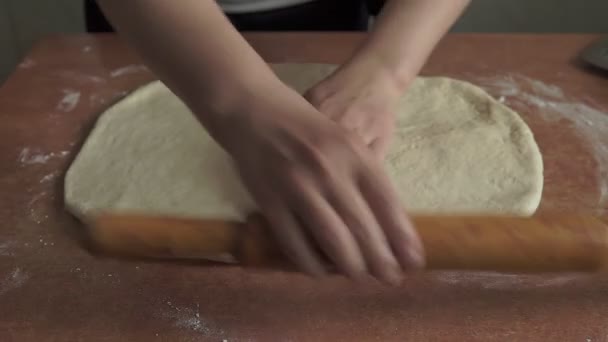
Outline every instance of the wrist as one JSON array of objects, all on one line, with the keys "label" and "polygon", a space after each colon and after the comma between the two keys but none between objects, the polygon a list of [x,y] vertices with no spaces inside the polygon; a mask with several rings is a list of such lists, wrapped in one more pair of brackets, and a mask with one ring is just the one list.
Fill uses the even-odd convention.
[{"label": "wrist", "polygon": [[262,131],[275,120],[276,115],[280,112],[277,108],[283,100],[287,99],[294,95],[300,96],[277,79],[276,81],[260,82],[250,85],[244,85],[233,90],[229,101],[219,100],[213,101],[206,106],[206,111],[198,117],[207,116],[206,121],[201,120],[206,128],[213,137],[228,153],[233,154],[239,149],[241,145],[250,143],[258,137],[258,132]]},{"label": "wrist", "polygon": [[371,83],[377,83],[394,90],[399,95],[403,94],[407,89],[416,76],[418,70],[414,70],[407,61],[401,61],[396,63],[384,57],[379,53],[370,49],[363,48],[360,52],[355,55],[349,62],[347,62],[345,68],[346,72],[359,72],[365,69]]},{"label": "wrist", "polygon": [[200,96],[192,101],[190,105],[194,113],[205,127],[218,143],[223,146],[227,145],[234,135],[234,131],[239,131],[250,124],[255,116],[259,116],[261,104],[268,95],[278,92],[277,88],[282,86],[281,81],[270,79],[256,81],[240,80],[223,84],[218,84],[215,89],[205,96]]}]

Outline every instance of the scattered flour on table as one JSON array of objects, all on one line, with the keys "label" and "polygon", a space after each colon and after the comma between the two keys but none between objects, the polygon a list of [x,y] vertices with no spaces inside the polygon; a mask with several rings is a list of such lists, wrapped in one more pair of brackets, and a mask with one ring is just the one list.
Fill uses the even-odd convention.
[{"label": "scattered flour on table", "polygon": [[[52,192],[46,191],[40,191],[40,189],[31,187],[24,190],[31,196],[26,206],[26,215],[28,215],[31,221],[40,224],[49,218],[48,212],[48,208],[46,208],[41,200],[50,196],[52,199],[53,195]],[[60,158],[64,158],[70,154],[68,150],[47,153],[41,151],[37,148],[25,147],[20,152],[16,160],[20,163],[21,167],[36,165],[44,165],[53,159]],[[50,183],[60,175],[60,171],[54,170],[42,176],[43,177],[37,180],[40,186]]]},{"label": "scattered flour on table", "polygon": [[107,104],[108,101],[104,95],[98,94],[91,94],[89,97],[89,104],[92,106],[104,105]]},{"label": "scattered flour on table", "polygon": [[45,201],[40,201],[50,196],[51,200],[53,197],[52,193],[46,191],[42,191],[32,195],[26,206],[28,217],[29,215],[30,220],[38,224],[40,224],[48,219],[48,209],[45,205]]},{"label": "scattered flour on table", "polygon": [[478,287],[486,289],[505,290],[516,290],[536,288],[557,287],[568,284],[586,275],[576,274],[577,273],[556,275],[544,274],[519,274],[492,272],[474,272],[444,271],[435,273],[434,277],[441,282],[453,285],[459,285],[465,287]]},{"label": "scattered flour on table", "polygon": [[46,183],[51,181],[56,178],[59,175],[59,171],[54,171],[48,174],[47,174],[41,178],[39,182],[42,183]]},{"label": "scattered flour on table", "polygon": [[145,65],[137,64],[133,64],[135,65],[130,65],[116,69],[110,72],[110,77],[114,78],[130,74],[141,72],[148,71],[148,69]]},{"label": "scattered flour on table", "polygon": [[54,158],[61,158],[66,157],[70,152],[66,150],[57,152],[43,153],[38,150],[28,147],[24,147],[21,151],[18,157],[18,160],[21,164],[23,166],[34,164],[46,164],[50,160]]},{"label": "scattered flour on table", "polygon": [[119,91],[115,92],[110,95],[106,94],[93,94],[89,95],[89,105],[95,107],[108,104],[109,102],[113,102],[117,100],[119,98],[121,98],[129,94],[129,91],[123,90],[124,91]]},{"label": "scattered flour on table", "polygon": [[478,79],[478,82],[492,93],[499,95],[499,101],[514,104],[520,104],[537,107],[543,119],[550,122],[564,120],[571,122],[577,134],[586,141],[593,151],[593,156],[598,164],[600,200],[598,204],[601,209],[608,204],[608,110],[595,108],[587,104],[571,98],[558,86],[549,84],[518,74],[507,74],[494,77]]},{"label": "scattered flour on table", "polygon": [[38,241],[41,246],[54,246],[55,244],[56,243],[47,240],[43,240],[45,239],[41,237],[43,236],[39,236],[39,240]]},{"label": "scattered flour on table", "polygon": [[18,288],[24,284],[30,277],[30,275],[17,267],[12,272],[0,279],[0,295],[4,294],[11,290]]},{"label": "scattered flour on table", "polygon": [[216,337],[224,334],[224,330],[215,327],[213,323],[200,316],[200,308],[198,302],[194,307],[178,306],[169,301],[165,301],[166,308],[162,310],[159,315],[163,318],[168,318],[172,320],[175,327],[187,329],[208,337]]},{"label": "scattered flour on table", "polygon": [[82,48],[82,52],[87,53],[88,53],[92,51],[92,47],[90,46],[85,46]]},{"label": "scattered flour on table", "polygon": [[12,241],[0,241],[0,256],[13,256],[12,247],[16,244]]},{"label": "scattered flour on table", "polygon": [[81,83],[83,82],[87,82],[100,84],[106,82],[105,78],[98,76],[86,74],[79,72],[71,70],[61,70],[54,73],[54,74],[62,78]]},{"label": "scattered flour on table", "polygon": [[42,212],[34,208],[30,208],[29,211],[29,216],[30,220],[31,220],[37,224],[40,224],[44,222],[48,219],[49,215]]},{"label": "scattered flour on table", "polygon": [[80,99],[81,93],[78,91],[70,89],[64,89],[62,91],[64,95],[57,105],[55,109],[65,112],[69,112],[73,110],[78,104]]},{"label": "scattered flour on table", "polygon": [[34,60],[30,58],[27,58],[19,64],[18,67],[23,69],[27,69],[35,66],[36,64],[36,62]]},{"label": "scattered flour on table", "polygon": [[80,267],[74,267],[70,269],[70,273],[71,273],[77,276],[78,278],[83,279],[89,278],[89,273]]}]

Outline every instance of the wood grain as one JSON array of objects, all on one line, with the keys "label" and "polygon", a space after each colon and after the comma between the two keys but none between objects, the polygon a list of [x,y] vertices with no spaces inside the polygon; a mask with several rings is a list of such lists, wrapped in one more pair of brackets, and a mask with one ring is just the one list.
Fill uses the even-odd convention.
[{"label": "wood grain", "polygon": [[[427,270],[487,271],[533,273],[560,272],[592,272],[605,271],[608,265],[608,224],[602,218],[591,215],[555,212],[538,214],[531,217],[493,216],[415,215],[410,217],[424,245]],[[245,222],[174,217],[128,212],[104,212],[88,219],[87,228],[91,243],[95,249],[108,255],[149,259],[176,260],[211,260],[220,261],[227,258],[225,262],[270,269],[277,265],[285,265],[295,270],[272,237],[270,228],[262,215],[254,214]]]},{"label": "wood grain", "polygon": [[[442,272],[413,274],[401,288],[387,288],[373,283],[353,284],[339,277],[319,280],[295,274],[196,264],[125,261],[91,255],[81,246],[82,226],[64,211],[62,197],[63,175],[100,111],[135,87],[154,78],[137,66],[141,60],[114,36],[59,36],[41,40],[26,57],[35,64],[19,68],[0,89],[0,339],[4,341],[194,341],[198,340],[301,341],[333,340],[532,341],[602,341],[608,336],[605,320],[608,315],[608,277],[583,275],[537,276]],[[576,58],[579,51],[598,37],[593,35],[463,35],[450,35],[442,41],[422,73],[429,75],[445,75],[481,84],[483,79],[518,75],[560,87],[567,98],[606,113],[608,109],[608,77],[582,66]],[[601,200],[599,163],[592,146],[568,120],[543,118],[543,108],[513,101],[507,98],[531,126],[544,156],[545,186],[540,210],[589,210],[606,209]],[[342,62],[364,38],[357,34],[257,34],[246,37],[269,62]],[[58,104],[68,95],[78,93],[78,101],[72,110]]]}]

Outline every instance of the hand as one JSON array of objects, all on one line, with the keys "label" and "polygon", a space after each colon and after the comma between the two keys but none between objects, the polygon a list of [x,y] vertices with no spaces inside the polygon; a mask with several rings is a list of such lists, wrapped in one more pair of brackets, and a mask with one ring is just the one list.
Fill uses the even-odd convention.
[{"label": "hand", "polygon": [[315,108],[345,128],[361,137],[367,146],[382,160],[386,154],[394,131],[395,119],[395,107],[399,98],[403,91],[403,86],[398,85],[391,76],[385,73],[380,69],[372,66],[354,62],[337,69],[334,73],[307,91],[304,96]]},{"label": "hand", "polygon": [[220,141],[233,157],[244,183],[258,204],[262,213],[268,220],[286,255],[304,270],[315,275],[326,273],[323,264],[313,245],[317,245],[341,272],[354,278],[369,274],[389,283],[399,283],[405,269],[421,267],[423,263],[423,252],[421,243],[410,223],[390,182],[378,161],[360,139],[319,113],[297,93],[282,85],[277,89],[273,89],[246,106],[246,113],[237,117],[236,122],[224,127],[231,130],[220,134]]}]

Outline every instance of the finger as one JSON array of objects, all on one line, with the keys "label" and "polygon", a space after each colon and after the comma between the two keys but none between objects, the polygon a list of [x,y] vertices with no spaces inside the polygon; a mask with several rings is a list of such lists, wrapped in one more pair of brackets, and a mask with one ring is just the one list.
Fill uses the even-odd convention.
[{"label": "finger", "polygon": [[353,113],[351,112],[344,115],[337,121],[341,126],[361,139],[365,146],[370,146],[372,142],[376,139],[376,134],[373,129],[369,128],[373,126],[373,122],[366,122],[367,117],[361,114]]},{"label": "finger", "polygon": [[358,189],[343,187],[340,191],[336,191],[338,197],[332,199],[331,202],[355,238],[371,272],[375,277],[390,284],[397,285],[402,281],[403,273],[400,264],[395,257],[385,234],[376,220],[368,205],[364,200]]},{"label": "finger", "polygon": [[321,258],[315,251],[310,242],[307,238],[297,220],[291,212],[288,207],[281,204],[277,201],[273,206],[263,210],[265,216],[273,230],[277,240],[281,246],[283,251],[290,260],[303,271],[315,276],[321,276],[326,274]]},{"label": "finger", "polygon": [[405,269],[420,268],[424,266],[424,252],[422,244],[411,222],[407,216],[395,191],[388,176],[380,170],[380,166],[372,166],[376,171],[370,174],[365,174],[360,177],[360,188],[363,195],[383,230],[391,246],[393,251],[401,265]]},{"label": "finger", "polygon": [[316,276],[320,276],[327,273],[319,255],[313,247],[293,213],[289,208],[277,195],[270,192],[265,188],[261,184],[255,177],[248,177],[244,176],[242,179],[257,202],[262,213],[268,222],[283,252],[298,268],[307,273]]},{"label": "finger", "polygon": [[384,159],[388,153],[389,148],[391,140],[390,138],[386,137],[380,137],[382,138],[377,138],[370,142],[369,146],[372,151],[380,160],[384,160]]},{"label": "finger", "polygon": [[369,146],[376,138],[376,133],[369,128],[373,126],[373,122],[369,122],[369,117],[358,112],[346,112],[332,108],[318,108],[321,112],[327,116],[345,130],[350,133],[355,135],[361,139],[365,145]]},{"label": "finger", "polygon": [[320,101],[317,99],[318,97],[314,92],[315,87],[306,90],[302,95],[302,97],[308,101],[311,104],[316,107]]},{"label": "finger", "polygon": [[376,138],[376,134],[368,128],[365,127],[361,125],[354,126],[354,124],[352,128],[351,127],[351,131],[355,134],[362,140],[363,144],[369,147],[371,147],[371,145]]},{"label": "finger", "polygon": [[356,241],[342,220],[331,206],[318,191],[310,190],[314,187],[303,186],[298,189],[299,197],[294,205],[298,208],[298,217],[305,223],[312,235],[326,255],[334,264],[340,272],[352,278],[356,279],[360,278],[367,273],[367,269],[365,261]]}]

